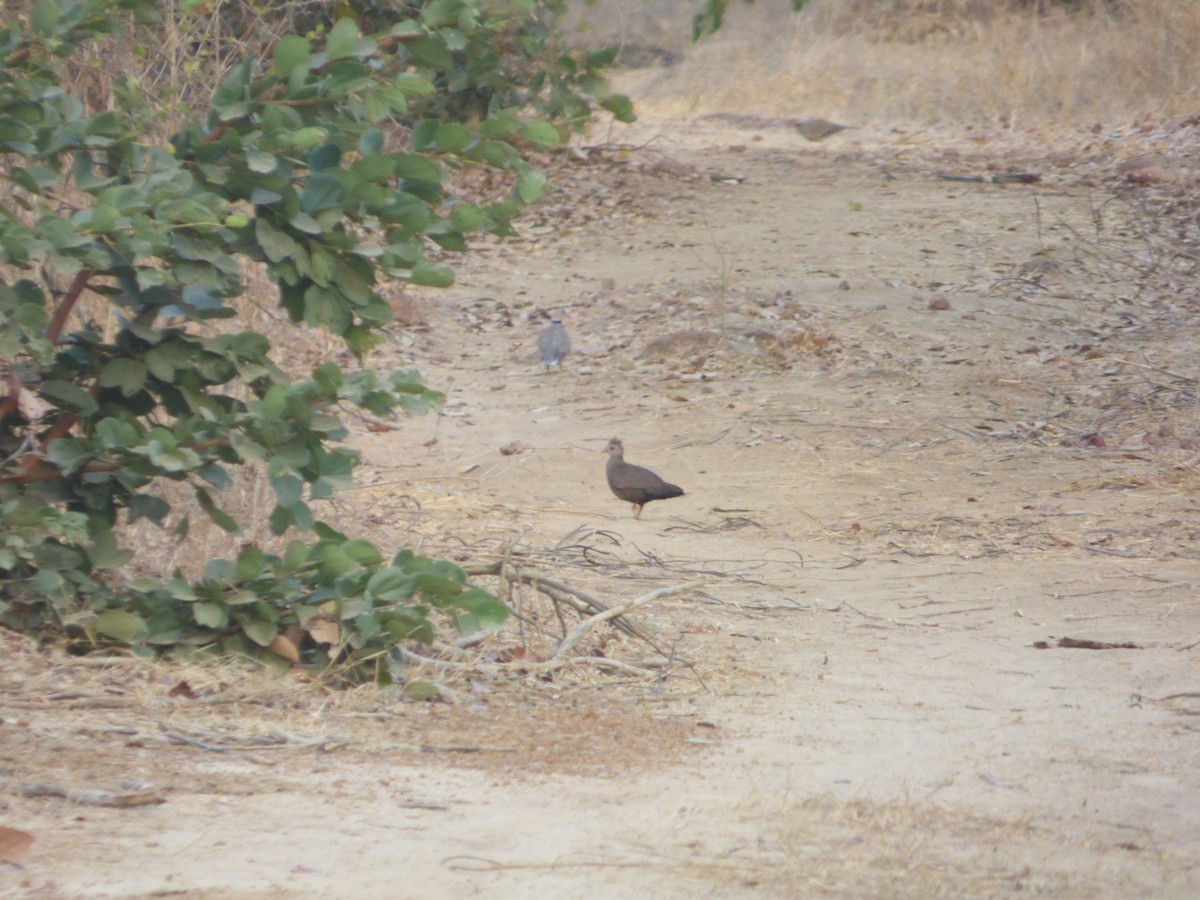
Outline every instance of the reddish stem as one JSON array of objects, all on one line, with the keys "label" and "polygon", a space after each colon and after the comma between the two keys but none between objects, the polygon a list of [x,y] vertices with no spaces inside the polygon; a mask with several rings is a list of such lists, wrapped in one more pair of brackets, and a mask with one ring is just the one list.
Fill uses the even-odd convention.
[{"label": "reddish stem", "polygon": [[84,268],[77,273],[70,287],[55,311],[47,330],[47,338],[55,345],[59,344],[62,331],[70,314],[91,277],[95,274],[93,269]]},{"label": "reddish stem", "polygon": [[[52,480],[65,477],[61,470],[53,469],[9,475],[0,476],[0,483],[9,484],[27,484]],[[85,465],[81,471],[86,473],[99,472],[110,472],[119,470],[122,465],[115,463],[102,463],[98,462]],[[37,456],[28,456],[25,461],[32,459],[35,464],[39,461]]]}]

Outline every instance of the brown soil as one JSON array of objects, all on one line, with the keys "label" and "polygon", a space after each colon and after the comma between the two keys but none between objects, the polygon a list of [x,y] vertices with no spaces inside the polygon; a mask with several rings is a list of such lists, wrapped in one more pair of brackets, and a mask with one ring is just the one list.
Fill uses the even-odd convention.
[{"label": "brown soil", "polygon": [[[554,615],[529,589],[504,594],[525,616],[455,669],[423,668],[447,702],[416,702],[373,689],[336,691],[216,670],[57,658],[8,639],[0,717],[0,823],[35,835],[33,846],[0,873],[5,896],[732,897],[1197,896],[1200,799],[1197,566],[1195,288],[1181,289],[1181,262],[1148,226],[1146,193],[1127,198],[1111,149],[1069,137],[1032,149],[1009,139],[852,130],[816,146],[771,121],[652,118],[620,137],[643,149],[592,149],[590,164],[563,164],[556,193],[513,243],[490,244],[464,263],[455,289],[414,299],[429,327],[397,329],[377,365],[412,364],[450,395],[444,413],[384,434],[362,431],[367,483],[339,500],[342,522],[386,545],[550,575],[617,605],[657,588],[697,581],[702,586],[633,611],[629,620],[668,655],[631,636],[596,628],[571,666],[552,667]],[[685,487],[685,497],[648,505],[640,521],[606,490],[601,449],[618,435],[630,459]],[[565,307],[575,349],[560,373],[540,371],[535,337],[552,307]],[[107,793],[119,806],[29,794],[34,783]],[[991,172],[1039,174],[1033,185],[942,180]]]}]

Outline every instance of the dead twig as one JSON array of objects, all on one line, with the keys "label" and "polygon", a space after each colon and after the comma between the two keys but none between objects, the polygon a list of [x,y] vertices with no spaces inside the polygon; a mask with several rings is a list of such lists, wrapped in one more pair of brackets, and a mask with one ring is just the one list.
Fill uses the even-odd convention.
[{"label": "dead twig", "polygon": [[595,625],[617,617],[654,601],[700,587],[705,582],[695,581],[680,585],[659,589],[629,602],[606,610],[586,619],[574,628],[561,643],[555,653],[553,659],[561,659],[571,650],[581,637]]},{"label": "dead twig", "polygon": [[[488,564],[466,568],[468,575],[472,577],[491,575],[504,579],[508,585],[519,584],[529,585],[544,594],[553,602],[565,635],[554,658],[565,657],[573,644],[591,625],[610,620],[612,625],[627,634],[647,644],[664,658],[681,664],[691,671],[705,691],[709,690],[703,678],[691,662],[677,657],[674,649],[665,649],[626,620],[623,614],[635,606],[612,607],[587,592],[560,580],[518,568],[514,571],[507,567],[512,555],[509,547],[504,558]],[[590,616],[572,631],[568,632],[559,612],[559,604],[568,605],[582,616]],[[703,583],[697,581],[677,588],[667,588],[646,596],[657,599]],[[470,668],[416,656],[406,649],[405,654],[443,668]]]},{"label": "dead twig", "polygon": [[590,665],[599,668],[633,673],[642,676],[648,676],[653,674],[646,668],[606,657],[582,656],[558,658],[557,656],[546,662],[542,663],[524,663],[519,667],[532,674],[542,674],[550,672],[572,665]]},{"label": "dead twig", "polygon": [[145,790],[120,792],[78,789],[51,782],[22,782],[6,778],[0,778],[0,790],[26,797],[59,797],[73,803],[84,805],[126,808],[165,803],[166,797],[159,790]]},{"label": "dead twig", "polygon": [[[507,553],[506,558],[485,566],[478,566],[467,569],[469,576],[494,575],[515,583],[528,585],[540,590],[556,602],[565,601],[583,615],[584,609],[577,604],[565,599],[567,597],[575,598],[592,613],[603,613],[609,610],[608,605],[588,593],[565,582],[533,572],[527,572],[519,569],[515,572],[509,571],[506,565]],[[619,621],[612,624],[631,635],[646,640],[628,622]]]},{"label": "dead twig", "polygon": [[985,607],[976,607],[961,609],[944,611],[922,614],[911,617],[921,619],[986,611],[992,611],[994,607],[989,606]]}]

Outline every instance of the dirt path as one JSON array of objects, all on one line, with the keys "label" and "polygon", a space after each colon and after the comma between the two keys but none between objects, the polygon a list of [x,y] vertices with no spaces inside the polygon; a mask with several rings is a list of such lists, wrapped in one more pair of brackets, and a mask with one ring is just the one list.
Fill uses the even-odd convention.
[{"label": "dirt path", "polygon": [[[1134,217],[1085,177],[1081,159],[948,148],[917,153],[903,136],[854,135],[814,147],[783,130],[655,120],[631,134],[653,148],[559,175],[564,188],[518,241],[473,257],[453,291],[423,299],[429,330],[399,331],[381,363],[413,363],[452,395],[444,415],[390,434],[361,436],[372,485],[345,498],[344,519],[380,541],[477,563],[502,556],[618,603],[667,585],[701,580],[704,587],[633,614],[639,627],[691,664],[637,674],[580,669],[485,681],[447,676],[456,704],[263,698],[227,684],[205,686],[203,714],[155,670],[134,696],[127,675],[111,679],[114,708],[80,721],[44,695],[77,678],[69,666],[39,668],[3,715],[5,777],[93,786],[132,778],[165,792],[167,803],[130,809],[74,806],[55,799],[3,796],[3,822],[39,836],[22,869],[0,871],[4,894],[23,896],[681,897],[1195,896],[1200,887],[1200,749],[1197,743],[1196,382],[1179,296],[1129,266],[1146,247]],[[686,497],[649,505],[640,521],[605,489],[601,448],[616,434],[630,458],[685,486]],[[541,373],[533,350],[540,312],[563,305],[576,349],[561,373]],[[983,159],[1000,171],[1038,170],[1034,186],[944,182],[935,175],[981,172]],[[604,653],[620,662],[658,666],[645,644],[613,636]],[[217,732],[230,739],[220,752],[161,736]],[[1060,638],[1137,646],[1106,649],[1060,648]]]}]

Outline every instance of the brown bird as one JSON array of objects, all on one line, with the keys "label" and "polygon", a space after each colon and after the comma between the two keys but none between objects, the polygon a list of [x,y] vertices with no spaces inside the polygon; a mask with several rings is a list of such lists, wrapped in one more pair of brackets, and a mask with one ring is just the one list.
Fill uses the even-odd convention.
[{"label": "brown bird", "polygon": [[607,480],[610,488],[617,497],[633,504],[636,518],[640,518],[642,509],[647,502],[683,496],[684,492],[679,486],[666,482],[655,473],[643,467],[624,462],[622,441],[614,437],[603,450],[610,455],[606,467]]},{"label": "brown bird", "polygon": [[848,126],[817,118],[802,120],[794,124],[797,132],[806,139],[814,142],[821,141],[840,131],[854,128],[854,126]]}]

